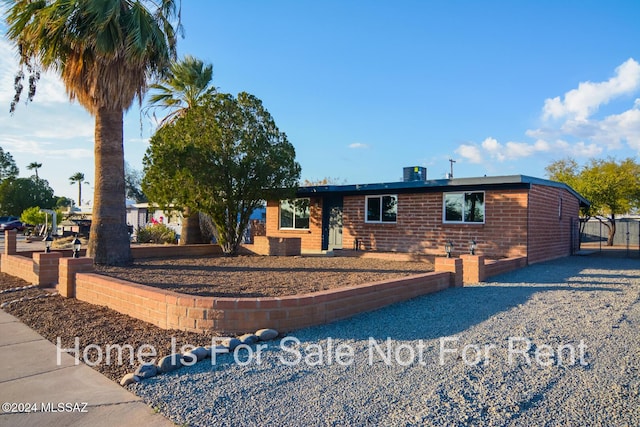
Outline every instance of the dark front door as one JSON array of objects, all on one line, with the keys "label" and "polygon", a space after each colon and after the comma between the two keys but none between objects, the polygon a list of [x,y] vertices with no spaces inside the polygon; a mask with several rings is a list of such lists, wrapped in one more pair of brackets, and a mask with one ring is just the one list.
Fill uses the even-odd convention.
[{"label": "dark front door", "polygon": [[342,197],[329,197],[324,200],[323,207],[323,250],[342,249],[342,226],[343,228],[342,215],[343,201]]}]

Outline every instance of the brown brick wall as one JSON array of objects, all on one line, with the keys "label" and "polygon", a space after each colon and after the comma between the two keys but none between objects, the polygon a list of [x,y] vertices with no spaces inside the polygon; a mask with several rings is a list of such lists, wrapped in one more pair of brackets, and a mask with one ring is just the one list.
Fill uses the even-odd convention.
[{"label": "brown brick wall", "polygon": [[267,201],[266,216],[266,235],[272,237],[299,237],[301,240],[301,247],[302,251],[320,251],[322,246],[322,232],[321,228],[322,214],[322,198],[310,198],[310,221],[309,230],[280,230],[279,223],[279,201]]},{"label": "brown brick wall", "polygon": [[252,332],[261,328],[272,328],[283,332],[334,321],[422,295],[439,291],[449,287],[452,275],[447,272],[435,272],[400,279],[373,283],[356,287],[349,287],[297,296],[261,298],[222,298],[191,296],[146,286],[91,273],[77,273],[76,278],[75,298],[94,304],[105,305],[112,309],[166,329],[179,329],[199,332],[211,329],[225,333]]},{"label": "brown brick wall", "polygon": [[298,237],[280,237],[254,236],[254,243],[250,245],[244,245],[244,248],[256,254],[274,256],[295,256],[301,254],[301,239]]},{"label": "brown brick wall", "polygon": [[[530,264],[571,255],[571,222],[577,220],[579,213],[579,202],[573,195],[563,189],[537,185],[532,185],[529,196],[529,219],[528,223],[529,229],[528,256]],[[559,216],[559,208],[560,200],[562,200],[562,212]]]},{"label": "brown brick wall", "polygon": [[444,245],[448,240],[454,243],[454,256],[468,251],[469,240],[476,239],[478,252],[490,257],[509,257],[526,255],[527,197],[527,190],[511,190],[507,191],[485,191],[485,224],[443,224],[443,193],[398,194],[398,205],[397,224],[367,224],[364,220],[365,196],[352,196],[344,198],[344,206],[343,221],[345,225],[343,232],[343,245],[347,250],[353,247],[355,237],[362,241],[361,249],[379,251],[421,253],[439,255],[444,254]]},{"label": "brown brick wall", "polygon": [[48,253],[40,252],[33,252],[30,257],[26,257],[18,255],[12,255],[2,254],[0,261],[0,271],[7,274],[23,279],[29,283],[41,286],[50,286],[55,285],[58,281],[58,268],[59,260],[63,255],[58,252],[52,252]]}]

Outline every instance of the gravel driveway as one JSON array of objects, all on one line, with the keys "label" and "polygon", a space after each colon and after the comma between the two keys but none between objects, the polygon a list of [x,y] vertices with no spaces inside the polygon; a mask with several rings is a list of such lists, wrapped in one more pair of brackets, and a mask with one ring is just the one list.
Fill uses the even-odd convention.
[{"label": "gravel driveway", "polygon": [[533,266],[493,278],[492,282],[463,288],[451,289],[328,325],[301,330],[271,343],[250,359],[246,350],[239,351],[237,364],[231,355],[218,356],[215,367],[209,360],[131,386],[133,391],[176,423],[194,426],[217,425],[474,425],[481,426],[640,425],[640,262],[636,259],[592,257],[567,258]]}]

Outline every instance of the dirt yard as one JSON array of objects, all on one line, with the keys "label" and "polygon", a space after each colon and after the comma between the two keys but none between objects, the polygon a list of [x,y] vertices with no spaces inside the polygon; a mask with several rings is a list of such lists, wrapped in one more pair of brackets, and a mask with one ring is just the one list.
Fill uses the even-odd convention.
[{"label": "dirt yard", "polygon": [[282,257],[240,256],[238,257],[215,257],[137,260],[134,265],[126,267],[96,267],[99,273],[129,281],[192,295],[226,297],[263,297],[301,294],[347,286],[361,285],[366,283],[433,271],[433,263],[429,261],[406,262],[344,257]]}]

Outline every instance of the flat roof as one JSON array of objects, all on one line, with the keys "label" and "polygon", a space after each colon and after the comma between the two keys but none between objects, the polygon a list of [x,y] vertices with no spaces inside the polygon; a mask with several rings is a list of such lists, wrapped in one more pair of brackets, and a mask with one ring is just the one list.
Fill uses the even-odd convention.
[{"label": "flat roof", "polygon": [[566,184],[554,181],[522,175],[509,175],[507,176],[499,176],[445,179],[421,181],[406,181],[383,183],[338,185],[324,185],[299,187],[296,193],[298,197],[308,197],[316,195],[340,195],[344,196],[361,194],[365,195],[378,194],[386,192],[406,193],[470,191],[492,189],[529,189],[533,185],[539,185],[565,189],[576,197],[579,201],[581,206],[590,207],[590,202],[572,188]]}]

